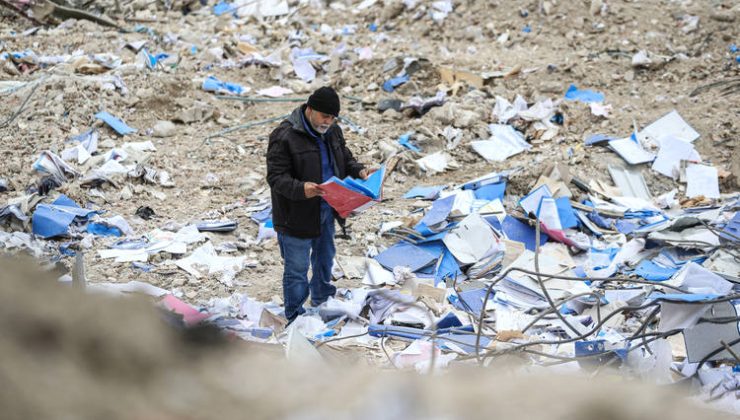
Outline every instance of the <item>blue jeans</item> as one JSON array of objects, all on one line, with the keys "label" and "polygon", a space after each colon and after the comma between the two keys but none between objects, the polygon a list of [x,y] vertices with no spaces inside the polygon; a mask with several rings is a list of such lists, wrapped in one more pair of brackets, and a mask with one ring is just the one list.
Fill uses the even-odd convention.
[{"label": "blue jeans", "polygon": [[[286,318],[291,321],[305,312],[303,306],[310,293],[312,306],[316,306],[324,302],[336,293],[336,287],[331,284],[331,273],[333,261],[335,254],[334,237],[335,231],[334,218],[331,210],[322,205],[321,214],[321,232],[319,237],[311,239],[298,238],[281,233],[277,234],[280,252],[284,262],[284,271],[282,280],[285,311]],[[312,278],[309,284],[308,277],[309,261],[312,268]]]}]

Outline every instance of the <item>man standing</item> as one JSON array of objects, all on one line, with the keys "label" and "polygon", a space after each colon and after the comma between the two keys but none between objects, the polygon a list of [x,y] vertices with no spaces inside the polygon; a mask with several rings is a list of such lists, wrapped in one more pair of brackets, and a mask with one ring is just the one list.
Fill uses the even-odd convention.
[{"label": "man standing", "polygon": [[[307,102],[299,107],[270,134],[267,155],[267,180],[271,190],[273,224],[278,236],[279,249],[284,260],[283,291],[286,318],[291,322],[306,311],[302,306],[310,294],[312,306],[318,306],[336,293],[336,287],[331,284],[331,271],[334,255],[335,213],[326,201],[321,198],[322,192],[319,185],[333,176],[340,178],[348,176],[366,179],[369,173],[362,164],[358,163],[346,145],[341,128],[335,123],[340,111],[340,101],[336,92],[331,87],[321,87],[311,94]],[[312,277],[309,284],[308,276],[309,262],[312,268]]]}]

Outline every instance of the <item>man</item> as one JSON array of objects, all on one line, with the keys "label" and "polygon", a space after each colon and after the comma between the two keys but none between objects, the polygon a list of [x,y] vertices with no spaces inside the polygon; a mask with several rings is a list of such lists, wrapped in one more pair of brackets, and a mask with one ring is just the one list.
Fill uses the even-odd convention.
[{"label": "man", "polygon": [[[334,240],[336,214],[326,201],[321,198],[323,194],[320,185],[333,176],[340,178],[348,176],[365,179],[369,174],[362,164],[358,163],[346,145],[341,128],[335,123],[340,111],[340,101],[336,92],[331,87],[321,87],[311,94],[307,102],[299,107],[270,134],[267,156],[267,180],[271,189],[273,225],[278,235],[279,249],[284,260],[283,287],[285,315],[289,322],[305,312],[303,305],[310,294],[312,306],[318,306],[336,293],[336,288],[331,283],[331,270],[335,251]],[[308,282],[309,261],[312,268],[312,279]]]}]

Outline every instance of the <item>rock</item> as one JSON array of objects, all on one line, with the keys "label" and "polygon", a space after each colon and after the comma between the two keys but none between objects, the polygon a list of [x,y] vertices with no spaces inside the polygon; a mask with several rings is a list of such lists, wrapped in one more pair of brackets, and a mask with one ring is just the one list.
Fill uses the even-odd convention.
[{"label": "rock", "polygon": [[466,110],[461,109],[457,108],[459,109],[455,109],[454,115],[454,119],[452,125],[457,128],[469,128],[476,124],[481,118],[477,112]]},{"label": "rock", "polygon": [[160,138],[171,137],[175,135],[176,129],[175,124],[170,121],[160,120],[154,126],[152,136]]},{"label": "rock", "polygon": [[209,104],[201,102],[196,102],[189,108],[181,111],[174,120],[188,124],[198,122],[202,122],[212,118],[214,115],[214,108]]},{"label": "rock", "polygon": [[399,121],[404,119],[404,114],[395,110],[396,109],[388,109],[383,115],[384,119],[386,120],[390,120]]},{"label": "rock", "polygon": [[120,192],[120,198],[123,200],[130,200],[133,196],[133,194],[131,190],[127,184]]},{"label": "rock", "polygon": [[730,165],[731,178],[730,186],[733,188],[740,188],[740,154],[736,153],[732,153],[732,159]]},{"label": "rock", "polygon": [[12,161],[8,166],[10,173],[20,173],[21,169],[21,166],[19,162],[17,161]]},{"label": "rock", "polygon": [[591,0],[591,2],[589,10],[590,14],[593,16],[600,14],[601,14],[602,9],[603,5],[603,0]]},{"label": "rock", "polygon": [[710,18],[717,21],[724,22],[734,22],[736,18],[732,11],[719,12],[715,11],[710,14]]},{"label": "rock", "polygon": [[548,93],[561,94],[563,91],[563,86],[561,82],[557,81],[550,81],[541,83],[539,88],[540,92],[544,93]]},{"label": "rock", "polygon": [[552,14],[553,12],[554,6],[553,2],[549,1],[543,1],[541,9],[543,14],[548,16]]},{"label": "rock", "polygon": [[390,2],[384,9],[382,13],[382,21],[387,22],[392,20],[402,13],[405,8],[404,2]]},{"label": "rock", "polygon": [[452,113],[451,107],[435,107],[430,110],[427,115],[435,121],[439,122],[442,125],[450,125],[454,119],[454,115]]},{"label": "rock", "polygon": [[641,50],[634,55],[631,62],[633,67],[649,67],[653,65],[653,60],[649,57],[649,53],[645,50]]},{"label": "rock", "polygon": [[378,111],[382,113],[387,110],[392,109],[398,112],[403,104],[402,100],[396,99],[384,99],[379,102],[377,107]]}]

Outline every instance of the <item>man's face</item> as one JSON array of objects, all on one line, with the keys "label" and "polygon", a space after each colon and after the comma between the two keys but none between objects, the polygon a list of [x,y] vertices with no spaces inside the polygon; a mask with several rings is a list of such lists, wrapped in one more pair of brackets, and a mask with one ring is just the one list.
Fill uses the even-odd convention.
[{"label": "man's face", "polygon": [[311,125],[315,130],[321,134],[325,134],[336,120],[334,116],[317,111],[309,107],[307,112],[309,121]]}]

